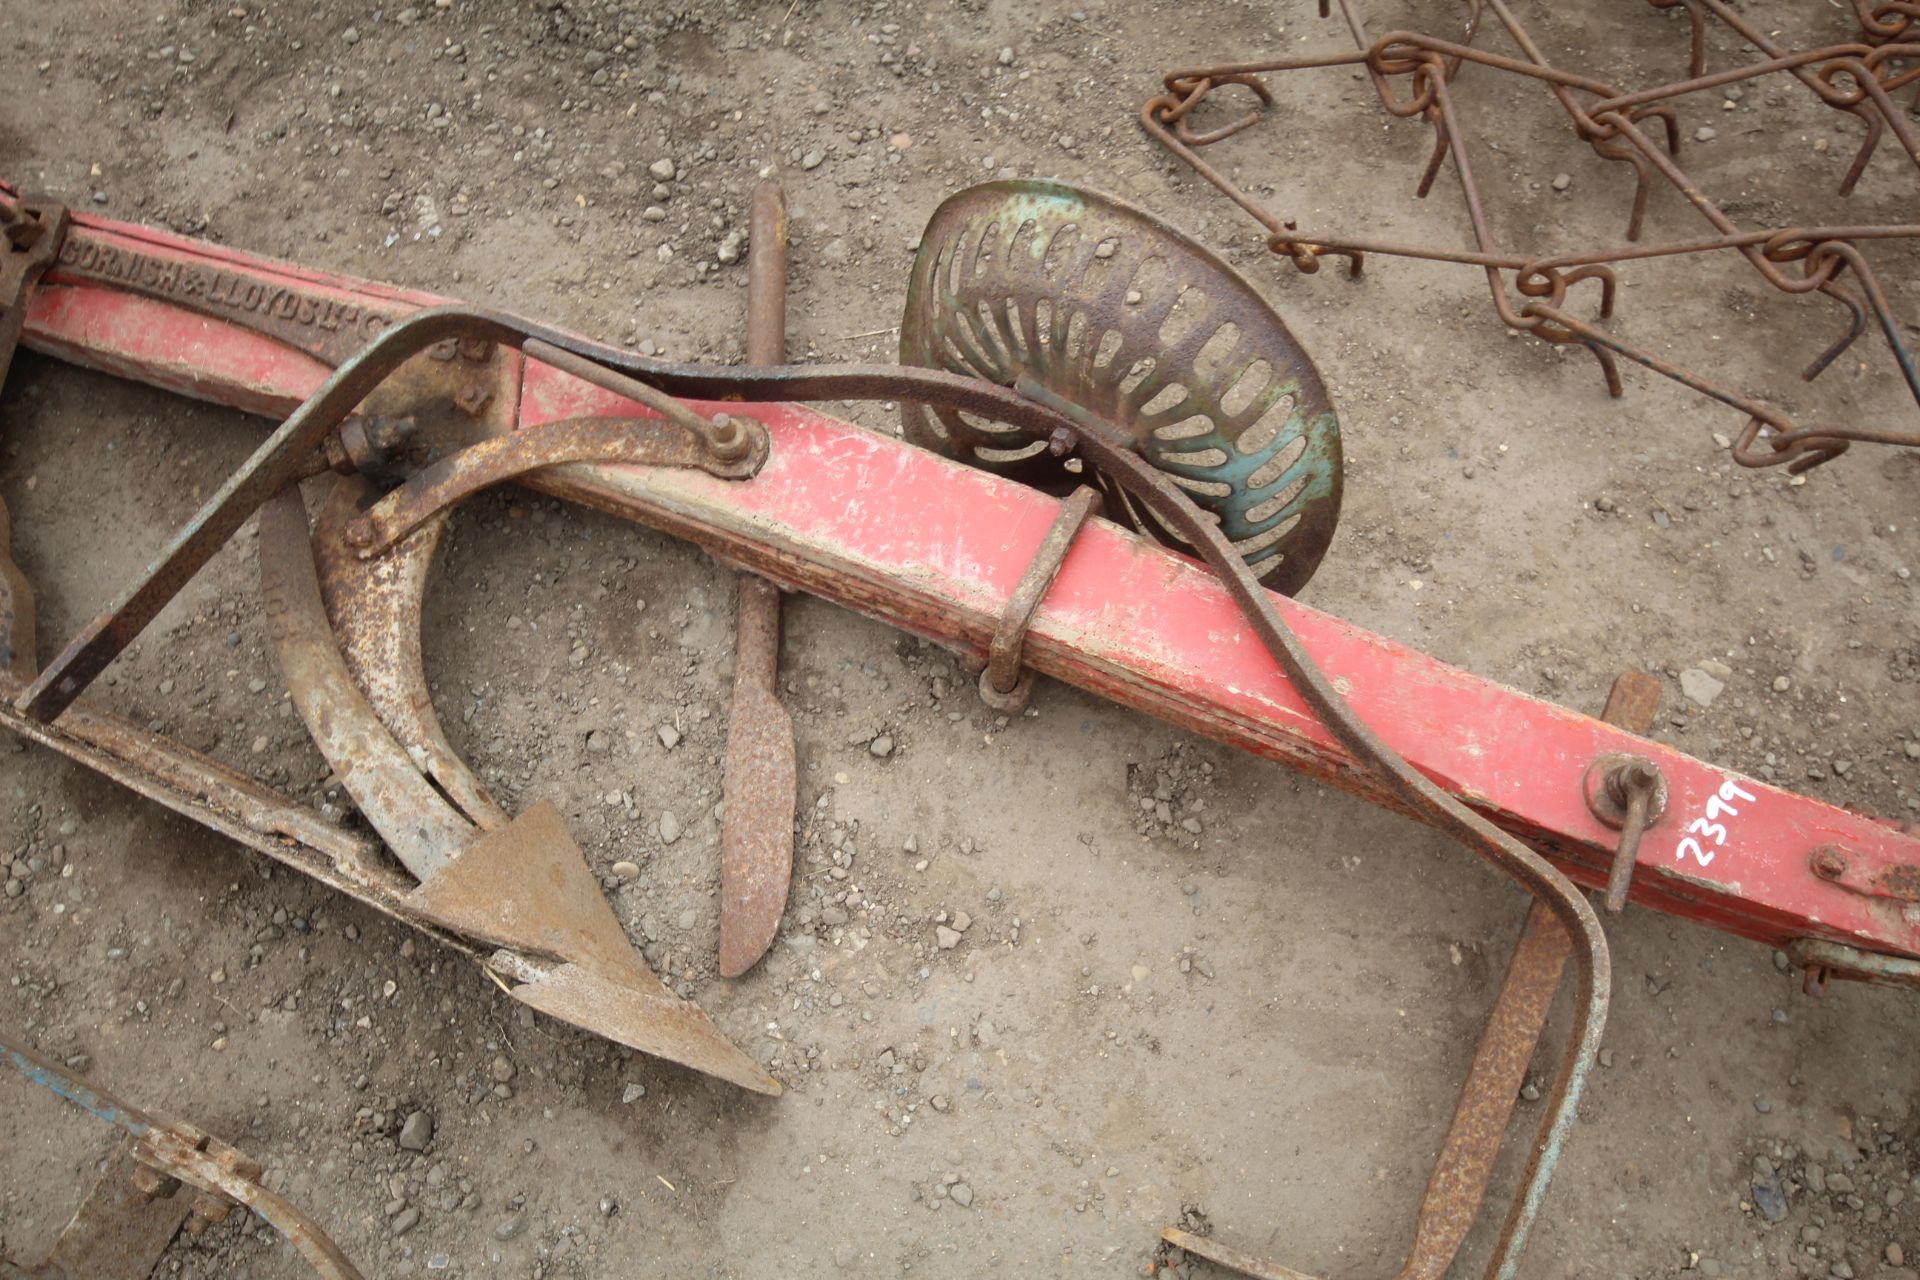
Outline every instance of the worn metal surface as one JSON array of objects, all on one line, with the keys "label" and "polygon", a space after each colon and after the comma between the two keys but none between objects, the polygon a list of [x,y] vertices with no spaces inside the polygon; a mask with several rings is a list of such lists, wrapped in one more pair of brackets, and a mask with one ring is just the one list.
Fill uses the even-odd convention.
[{"label": "worn metal surface", "polygon": [[[1342,457],[1337,419],[1319,373],[1270,304],[1227,264],[1162,221],[1111,198],[1046,180],[983,183],[951,197],[938,208],[919,241],[901,331],[901,361],[1011,384],[1024,377],[1129,432],[1133,444],[1207,513],[1269,587],[1293,595],[1309,580],[1333,535],[1341,503]],[[907,436],[918,444],[1057,493],[1087,477],[1106,488],[1114,517],[1182,545],[1182,537],[1109,477],[1083,476],[1016,425],[950,405],[910,400],[901,405]]]},{"label": "worn metal surface", "polygon": [[1022,649],[1034,614],[1058,574],[1075,537],[1102,502],[1098,490],[1082,485],[1061,502],[1059,512],[1036,548],[990,640],[986,664],[980,676],[980,696],[997,710],[1013,714],[1023,709],[1030,697],[1033,679],[1022,663]]},{"label": "worn metal surface", "polygon": [[[159,611],[262,504],[296,478],[327,435],[405,359],[445,339],[466,336],[488,327],[457,309],[430,309],[386,330],[346,362],[217,490],[189,523],[174,536],[138,580],[95,617],[37,677],[17,705],[34,719],[50,723],[146,626]],[[475,336],[504,337],[512,331],[497,328]]]},{"label": "worn metal surface", "polygon": [[71,222],[67,208],[56,203],[11,200],[0,190],[0,233],[0,384],[3,384],[26,321],[27,303],[37,282],[56,260],[67,237]]},{"label": "worn metal surface", "polygon": [[418,471],[346,524],[342,536],[361,559],[380,556],[436,515],[481,490],[518,479],[546,467],[585,462],[609,464],[695,467],[726,479],[746,478],[751,472],[748,458],[725,461],[715,458],[705,437],[696,437],[679,424],[656,418],[592,417],[542,425],[539,430],[489,438],[459,450]]},{"label": "worn metal surface", "polygon": [[786,363],[786,323],[788,212],[783,188],[779,180],[769,179],[756,184],[752,194],[749,225],[747,359],[752,365],[778,365]]},{"label": "worn metal surface", "polygon": [[[1809,874],[1803,855],[1816,844],[1841,842],[1867,864],[1920,861],[1920,841],[1872,821],[1742,777],[1737,785],[1758,796],[1725,846],[1692,854],[1678,846],[1678,830],[1730,781],[1726,771],[1503,689],[1297,605],[1285,609],[1342,679],[1350,697],[1431,775],[1589,883],[1602,880],[1616,836],[1587,811],[1577,784],[1588,761],[1608,749],[1646,753],[1670,781],[1673,815],[1649,833],[1633,892],[1634,901],[1775,944],[1809,933],[1895,954],[1920,954],[1920,929]],[[1047,497],[964,470],[787,403],[754,406],[780,447],[752,485],[732,485],[677,470],[560,467],[531,477],[532,486],[685,536],[775,579],[980,654],[1027,561],[1007,544],[1018,528],[1036,542],[1058,509]],[[1294,766],[1382,804],[1396,803],[1321,730],[1292,690],[1251,656],[1231,603],[1207,575],[1145,551],[1098,522],[1083,534],[1076,554],[1038,614],[1026,648],[1028,665],[1078,686]],[[286,404],[319,382],[314,370],[239,329],[210,349],[199,317],[157,315],[154,303],[110,288],[64,282],[54,273],[35,295],[25,341],[70,360],[173,388],[188,385],[179,370],[198,360],[195,393],[237,405]],[[1018,398],[970,379],[884,367],[689,369],[611,352],[607,358],[673,393],[700,399],[935,395],[982,416],[1024,413]],[[533,360],[519,380],[518,428],[594,413],[635,414],[636,404]],[[850,486],[888,495],[912,520],[875,523],[836,497]],[[198,246],[127,225],[85,218],[88,231],[131,243],[158,237],[183,256]],[[1517,751],[1494,750],[1457,727],[1499,722]],[[382,287],[313,274],[313,286],[382,298]],[[244,269],[244,256],[210,246],[203,251],[226,270]],[[1028,433],[1045,439],[1057,421],[1033,414]],[[201,820],[232,825],[222,810],[198,807]]]},{"label": "worn metal surface", "polygon": [[[35,285],[56,258],[71,224],[67,210],[58,204],[18,201],[0,190],[0,387],[3,387],[26,320],[27,304]],[[22,678],[29,677],[36,662],[35,647],[36,614],[33,590],[11,556],[11,517],[4,501],[0,501],[0,668]]]},{"label": "worn metal surface", "polygon": [[1901,903],[1920,904],[1920,862],[1862,867],[1856,864],[1844,848],[1823,846],[1810,853],[1809,864],[1814,874],[1854,893]]},{"label": "worn metal surface", "polygon": [[123,650],[256,509],[294,480],[308,473],[307,463],[354,408],[413,355],[446,344],[484,349],[486,344],[534,345],[547,360],[622,396],[641,401],[704,440],[715,458],[743,461],[749,475],[765,461],[765,430],[747,419],[703,419],[665,395],[613,369],[594,365],[540,337],[566,339],[557,332],[521,323],[503,313],[444,305],[419,311],[388,328],[340,366],[220,488],[128,589],[96,616],[38,676],[18,704],[33,719],[50,722]]},{"label": "worn metal surface", "polygon": [[[792,721],[777,697],[781,607],[779,588],[757,574],[741,573],[738,581],[734,672],[724,760],[718,962],[722,976],[738,977],[752,968],[772,944],[789,898],[797,789],[797,758]],[[755,365],[777,365],[785,362],[787,213],[783,189],[777,179],[757,183],[752,198],[748,271],[747,357]]]},{"label": "worn metal surface", "polygon": [[[263,596],[273,639],[296,709],[357,807],[421,883],[400,902],[405,912],[489,948],[509,947],[552,962],[510,995],[610,1039],[762,1092],[778,1093],[778,1083],[731,1044],[696,1007],[669,994],[642,962],[611,913],[584,859],[550,805],[540,804],[509,822],[446,744],[428,704],[416,708],[415,731],[428,734],[434,751],[416,760],[380,716],[341,656],[316,565],[304,504],[295,489],[287,489],[261,510],[259,545]],[[400,585],[394,625],[417,632],[420,569]],[[340,482],[345,497],[327,504],[333,530],[352,501],[351,480]],[[400,660],[410,685],[426,694],[415,668]],[[335,568],[353,563],[353,556],[334,553]],[[449,797],[473,796],[465,813]],[[336,586],[336,599],[362,598]],[[582,986],[592,987],[592,1002],[578,998]],[[411,535],[438,534],[437,524]]]},{"label": "worn metal surface", "polygon": [[1805,970],[1805,987],[1809,995],[1824,996],[1831,978],[1920,989],[1920,960],[1865,951],[1829,940],[1808,938],[1793,940],[1786,948],[1790,963]]},{"label": "worn metal surface", "polygon": [[[181,1213],[171,1221],[175,1230],[185,1217],[189,1231],[195,1233],[206,1224],[223,1220],[230,1205],[244,1206],[277,1230],[324,1280],[362,1280],[360,1272],[324,1232],[294,1206],[259,1185],[260,1166],[235,1149],[188,1124],[163,1121],[82,1080],[15,1039],[0,1032],[0,1061],[28,1080],[77,1105],[128,1134],[122,1152],[161,1177],[136,1179],[132,1187],[172,1196],[181,1183],[201,1193],[194,1197],[179,1196]],[[60,1268],[39,1273],[36,1280],[93,1280],[99,1273],[68,1265],[58,1245],[48,1262]],[[149,1219],[131,1227],[120,1243],[141,1249],[149,1247],[161,1224]],[[97,1239],[76,1241],[75,1257],[83,1261],[103,1244]],[[126,1264],[130,1259],[103,1253],[98,1260]],[[159,1237],[155,1253],[164,1248],[174,1231]],[[112,1206],[111,1195],[95,1207],[104,1212]]]},{"label": "worn metal surface", "polygon": [[[1591,283],[1602,321],[1612,316],[1617,284],[1613,266],[1640,259],[1707,253],[1738,253],[1775,289],[1791,295],[1820,293],[1845,309],[1848,327],[1802,373],[1817,378],[1865,330],[1869,310],[1916,402],[1920,402],[1920,370],[1860,245],[1871,241],[1920,238],[1920,223],[1868,226],[1804,226],[1743,230],[1679,164],[1680,130],[1673,102],[1693,92],[1781,74],[1796,76],[1829,105],[1861,118],[1868,132],[1841,188],[1850,191],[1883,133],[1892,133],[1920,166],[1920,131],[1892,101],[1892,92],[1920,81],[1920,43],[1843,44],[1796,52],[1746,22],[1722,0],[1650,0],[1657,9],[1685,5],[1692,21],[1694,69],[1690,79],[1630,93],[1551,64],[1504,0],[1468,0],[1464,38],[1458,41],[1402,30],[1370,38],[1351,0],[1338,0],[1357,51],[1181,69],[1166,75],[1165,90],[1141,109],[1142,127],[1265,226],[1271,249],[1311,273],[1327,255],[1345,258],[1356,276],[1369,252],[1481,267],[1499,323],[1552,344],[1578,343],[1595,355],[1612,396],[1623,393],[1614,357],[1625,357],[1746,414],[1747,424],[1733,437],[1732,456],[1745,467],[1781,465],[1799,473],[1837,456],[1854,440],[1920,447],[1920,430],[1828,421],[1802,425],[1779,409],[1667,360],[1566,309],[1570,290]],[[1198,152],[1255,124],[1274,100],[1261,75],[1329,67],[1364,67],[1386,111],[1400,118],[1424,118],[1434,129],[1434,147],[1415,191],[1425,197],[1444,161],[1451,161],[1460,184],[1475,246],[1466,251],[1302,230],[1296,220],[1270,211]],[[1452,92],[1453,82],[1467,63],[1532,79],[1551,91],[1581,139],[1603,158],[1631,165],[1637,185],[1624,245],[1549,255],[1503,250],[1488,221]],[[1707,238],[1645,246],[1636,244],[1655,175],[1683,196],[1713,229]],[[1762,53],[1762,60],[1711,73],[1705,72],[1703,30],[1709,16]],[[1253,108],[1214,129],[1196,129],[1192,116],[1209,95],[1231,85],[1252,91]],[[1489,12],[1520,55],[1493,54],[1473,46]]]},{"label": "worn metal surface", "polygon": [[478,830],[426,779],[362,695],[341,656],[323,600],[310,539],[306,509],[298,490],[289,488],[274,496],[260,511],[258,546],[262,600],[274,649],[294,705],[323,756],[330,762],[356,806],[414,877],[425,880],[448,865]]},{"label": "worn metal surface", "polygon": [[472,841],[451,864],[424,881],[407,899],[408,906],[434,923],[520,954],[495,954],[489,967],[519,982],[510,993],[523,1003],[646,1053],[671,1060],[756,1092],[777,1096],[783,1091],[777,1080],[727,1039],[695,1004],[673,995],[645,965],[617,920],[554,806],[543,800],[500,829]]},{"label": "worn metal surface", "polygon": [[191,1197],[179,1194],[151,1195],[135,1186],[135,1178],[148,1168],[133,1158],[134,1138],[124,1139],[105,1162],[98,1179],[44,1259],[36,1264],[15,1264],[11,1272],[5,1259],[0,1257],[0,1278],[31,1280],[149,1280],[156,1263],[192,1210]]},{"label": "worn metal surface", "polygon": [[734,978],[748,971],[771,946],[786,907],[791,879],[797,782],[797,763],[792,722],[776,694],[781,604],[779,588],[759,575],[744,572],[739,579],[734,671],[724,764],[718,961],[721,975]]},{"label": "worn metal surface", "polygon": [[353,683],[381,725],[423,775],[463,818],[484,831],[503,826],[510,820],[450,744],[433,703],[422,653],[422,609],[429,573],[450,512],[442,512],[379,557],[364,560],[347,545],[346,529],[376,492],[362,477],[344,477],[333,485],[315,514],[310,542],[327,624]]}]

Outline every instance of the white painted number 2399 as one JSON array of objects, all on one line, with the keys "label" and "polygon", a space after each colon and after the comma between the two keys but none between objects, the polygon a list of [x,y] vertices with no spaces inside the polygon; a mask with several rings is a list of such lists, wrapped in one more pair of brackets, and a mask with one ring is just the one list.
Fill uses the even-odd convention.
[{"label": "white painted number 2399", "polygon": [[[1738,817],[1738,811],[1731,802],[1736,799],[1752,803],[1757,798],[1729,779],[1722,783],[1716,796],[1709,796],[1705,806],[1705,817],[1693,819],[1686,829],[1693,834],[1681,838],[1675,848],[1676,861],[1685,862],[1689,855],[1702,867],[1710,865],[1715,856],[1715,850],[1726,842],[1729,829],[1716,819]],[[1706,848],[1696,836],[1711,840],[1714,849]]]}]

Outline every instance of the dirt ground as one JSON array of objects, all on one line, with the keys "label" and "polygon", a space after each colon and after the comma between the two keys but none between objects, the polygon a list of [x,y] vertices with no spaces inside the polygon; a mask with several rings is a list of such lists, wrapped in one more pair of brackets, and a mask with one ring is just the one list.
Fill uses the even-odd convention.
[{"label": "dirt ground", "polygon": [[[700,552],[629,525],[513,491],[477,499],[455,525],[429,605],[428,664],[453,741],[511,810],[552,798],[598,870],[638,862],[611,899],[653,965],[789,1086],[771,1101],[611,1047],[514,1006],[466,961],[43,750],[0,744],[0,1022],[141,1104],[190,1120],[242,1147],[374,1277],[1150,1274],[1159,1227],[1199,1212],[1225,1240],[1319,1275],[1389,1275],[1522,911],[1515,893],[1443,838],[1258,761],[1050,683],[1012,724],[984,709],[949,655],[817,601],[789,601],[782,674],[799,737],[803,831],[788,919],[770,959],[741,982],[715,974],[718,768],[731,666],[732,578]],[[674,358],[739,358],[746,282],[737,251],[753,180],[777,172],[792,201],[795,358],[889,358],[917,231],[944,195],[993,174],[1059,176],[1138,201],[1225,253],[1273,299],[1328,376],[1346,433],[1346,514],[1309,602],[1513,687],[1594,711],[1621,668],[1652,670],[1668,688],[1656,736],[1732,768],[1907,822],[1920,810],[1919,457],[1864,445],[1803,481],[1731,464],[1736,417],[1637,369],[1610,403],[1590,358],[1502,334],[1472,270],[1376,260],[1362,280],[1296,275],[1227,201],[1174,166],[1134,124],[1160,73],[1184,62],[1346,46],[1309,3],[632,3],[429,0],[396,5],[4,0],[0,16],[0,175],[105,212],[320,266],[485,301]],[[1610,923],[1617,979],[1606,1050],[1521,1273],[1535,1277],[1914,1276],[1920,1252],[1920,1009],[1910,995],[1852,987],[1814,1002],[1769,949],[1638,910]],[[109,598],[259,438],[260,423],[22,355],[5,390],[0,490],[40,601],[42,655]],[[250,530],[222,553],[105,678],[105,702],[352,822],[288,701],[265,639]],[[1836,308],[1779,297],[1736,262],[1690,260],[1628,268],[1617,327],[1806,416],[1911,425],[1915,409],[1873,335],[1812,388],[1794,374],[1840,327]],[[1277,118],[1216,156],[1301,224],[1464,244],[1455,183],[1412,200],[1428,132],[1385,116],[1360,75],[1342,69],[1275,80]],[[1848,201],[1832,195],[1860,129],[1789,82],[1683,103],[1688,164],[1752,223],[1912,221],[1916,174],[1888,145]],[[1545,94],[1472,72],[1461,82],[1491,216],[1517,244],[1615,243],[1625,222],[1624,170],[1579,147]],[[84,1192],[110,1137],[48,1095],[0,1080],[0,1244],[37,1257]],[[1547,50],[1630,86],[1684,73],[1685,19],[1635,3],[1521,4]],[[236,1221],[173,1247],[159,1275],[303,1276],[286,1247]],[[1842,6],[1751,0],[1742,9],[1791,41],[1847,37]],[[1920,252],[1875,250],[1896,310],[1920,315]],[[1378,2],[1371,25],[1457,30],[1459,5]],[[1699,233],[1677,195],[1655,192],[1653,236]],[[1725,682],[1707,706],[1680,693],[1689,668]],[[863,404],[827,408],[887,432],[896,414]],[[971,917],[958,947],[934,945],[935,922]]]}]

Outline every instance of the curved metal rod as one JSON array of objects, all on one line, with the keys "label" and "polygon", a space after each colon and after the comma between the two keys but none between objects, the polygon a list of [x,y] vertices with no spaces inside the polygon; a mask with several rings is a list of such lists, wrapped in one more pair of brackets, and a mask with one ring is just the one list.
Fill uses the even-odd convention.
[{"label": "curved metal rod", "polygon": [[[244,1178],[168,1130],[155,1129],[135,1149],[136,1157],[157,1167],[186,1184],[242,1206],[278,1230],[323,1280],[364,1280],[361,1273],[341,1249],[301,1210],[250,1178]],[[149,1150],[159,1156],[158,1162],[148,1157]]]},{"label": "curved metal rod", "polygon": [[1183,492],[1136,454],[1111,430],[1037,384],[1023,382],[1017,389],[1075,423],[1072,440],[1102,474],[1113,476],[1129,493],[1189,540],[1220,578],[1260,640],[1328,731],[1359,761],[1375,772],[1402,803],[1506,873],[1549,909],[1576,942],[1576,1018],[1529,1161],[1522,1188],[1507,1219],[1488,1274],[1506,1280],[1513,1272],[1574,1116],[1578,1098],[1597,1052],[1610,1000],[1610,953],[1597,916],[1582,892],[1541,857],[1451,797],[1410,766],[1353,713],[1224,538]]}]

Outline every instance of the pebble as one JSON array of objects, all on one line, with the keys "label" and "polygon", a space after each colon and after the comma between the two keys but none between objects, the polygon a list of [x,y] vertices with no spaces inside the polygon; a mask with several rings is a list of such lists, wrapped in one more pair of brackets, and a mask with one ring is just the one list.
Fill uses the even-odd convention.
[{"label": "pebble", "polygon": [[611,741],[609,735],[600,730],[593,730],[587,736],[585,745],[588,752],[594,754],[604,754],[610,749]]},{"label": "pebble", "polygon": [[513,1063],[503,1055],[496,1055],[490,1065],[489,1072],[492,1079],[500,1083],[506,1083],[515,1078],[517,1070]]},{"label": "pebble", "polygon": [[974,1195],[973,1190],[967,1182],[955,1182],[948,1190],[948,1198],[962,1207],[970,1207],[973,1201]]},{"label": "pebble", "polygon": [[1726,684],[1703,669],[1690,667],[1680,671],[1679,682],[1683,695],[1690,701],[1704,708],[1710,706],[1725,689]]},{"label": "pebble", "polygon": [[657,731],[659,739],[664,749],[671,750],[681,741],[682,736],[678,730],[671,725],[662,724]]},{"label": "pebble", "polygon": [[698,919],[696,911],[690,908],[680,913],[677,923],[680,931],[691,931],[695,926]]},{"label": "pebble", "polygon": [[954,929],[944,925],[936,926],[936,937],[938,948],[945,950],[956,948],[962,939],[961,933]]},{"label": "pebble", "polygon": [[669,845],[677,841],[683,831],[679,818],[670,810],[663,810],[659,820],[659,834],[662,842]]},{"label": "pebble", "polygon": [[493,1234],[496,1240],[505,1241],[514,1239],[525,1231],[527,1221],[521,1216],[514,1216],[504,1220],[495,1227]]},{"label": "pebble", "polygon": [[415,1207],[408,1207],[400,1212],[393,1220],[391,1226],[392,1233],[396,1236],[404,1235],[420,1222],[421,1215],[420,1210]]},{"label": "pebble", "polygon": [[676,175],[677,171],[674,161],[669,158],[662,158],[650,164],[648,170],[651,176],[661,182],[671,181]]},{"label": "pebble", "polygon": [[1786,1198],[1778,1177],[1774,1175],[1751,1183],[1751,1199],[1757,1211],[1769,1222],[1778,1223],[1787,1216]]},{"label": "pebble", "polygon": [[428,1111],[420,1110],[411,1113],[404,1122],[398,1138],[398,1144],[402,1149],[423,1153],[430,1144],[434,1131],[434,1119]]},{"label": "pebble", "polygon": [[1551,185],[1554,190],[1565,192],[1570,186],[1572,180],[1570,174],[1560,173],[1553,178]]},{"label": "pebble", "polygon": [[802,168],[809,171],[819,167],[825,161],[824,153],[817,149],[813,149],[806,152],[803,156],[801,163]]},{"label": "pebble", "polygon": [[1885,1257],[1889,1266],[1899,1267],[1904,1265],[1905,1257],[1903,1247],[1897,1242],[1889,1242],[1885,1250]]},{"label": "pebble", "polygon": [[629,1105],[645,1097],[646,1091],[645,1086],[637,1083],[629,1083],[624,1088],[621,1101],[625,1105]]},{"label": "pebble", "polygon": [[626,860],[614,862],[610,869],[613,875],[622,880],[631,880],[638,876],[640,869],[636,863]]},{"label": "pebble", "polygon": [[1717,136],[1717,132],[1713,127],[1704,125],[1697,129],[1694,135],[1697,141],[1706,142],[1714,140]]},{"label": "pebble", "polygon": [[341,37],[346,44],[350,45],[356,45],[360,39],[360,34],[356,27],[349,26],[341,33]]},{"label": "pebble", "polygon": [[1771,683],[1771,687],[1774,692],[1785,692],[1789,690],[1791,686],[1791,682],[1789,677],[1783,675],[1775,678]]},{"label": "pebble", "polygon": [[894,750],[894,741],[890,735],[883,734],[873,739],[869,745],[870,754],[878,758],[888,758]]}]

